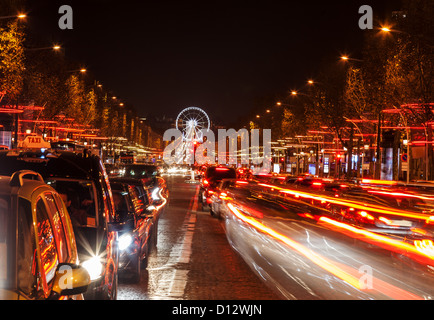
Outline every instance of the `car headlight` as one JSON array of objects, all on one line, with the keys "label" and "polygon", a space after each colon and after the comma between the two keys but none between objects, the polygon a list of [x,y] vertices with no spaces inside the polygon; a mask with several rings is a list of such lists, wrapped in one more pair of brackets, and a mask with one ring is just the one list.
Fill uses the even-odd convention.
[{"label": "car headlight", "polygon": [[119,250],[123,251],[124,250],[128,248],[129,246],[133,241],[133,239],[131,235],[127,233],[126,233],[121,236],[120,236],[118,240]]},{"label": "car headlight", "polygon": [[98,256],[94,256],[94,257],[82,263],[82,265],[88,272],[92,281],[100,277],[102,273],[103,267],[103,266],[99,257]]}]

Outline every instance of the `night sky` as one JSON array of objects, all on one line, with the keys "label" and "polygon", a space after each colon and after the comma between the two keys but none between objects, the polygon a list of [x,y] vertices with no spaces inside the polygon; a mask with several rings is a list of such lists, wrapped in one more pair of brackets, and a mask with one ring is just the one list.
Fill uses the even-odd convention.
[{"label": "night sky", "polygon": [[[290,89],[301,88],[309,78],[314,77],[321,65],[328,62],[335,63],[341,54],[346,53],[356,58],[360,53],[363,31],[358,28],[359,15],[358,8],[366,3],[372,6],[375,14],[383,17],[400,8],[400,1],[348,0],[312,1],[208,1],[194,2],[186,0],[178,1],[136,1],[86,0],[76,1],[38,0],[28,2],[28,25],[41,42],[61,44],[67,57],[85,66],[97,80],[144,116],[150,113],[175,117],[184,108],[190,106],[202,107],[215,121],[226,123],[248,113],[259,98],[267,96],[284,97]],[[74,11],[73,30],[60,30],[58,26],[59,15],[58,8],[63,4],[69,4]]]}]

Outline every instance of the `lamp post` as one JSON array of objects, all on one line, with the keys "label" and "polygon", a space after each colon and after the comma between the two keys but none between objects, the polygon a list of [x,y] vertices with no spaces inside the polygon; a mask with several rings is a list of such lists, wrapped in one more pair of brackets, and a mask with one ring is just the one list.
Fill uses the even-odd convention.
[{"label": "lamp post", "polygon": [[[422,120],[425,132],[426,141],[425,146],[425,179],[429,180],[434,178],[432,162],[433,152],[431,142],[433,134],[432,126],[430,125],[431,117],[427,117]],[[416,43],[416,47],[417,59],[421,59],[421,46],[429,47],[432,50],[434,46],[423,34],[413,34],[400,30],[393,29],[388,26],[384,26],[380,29],[383,33],[388,34],[395,33],[408,35],[407,36]],[[418,61],[420,74],[418,75],[419,83],[420,87],[422,88],[422,92],[418,98],[424,102],[420,103],[425,107],[425,113],[431,115],[432,110],[430,106],[430,101],[426,101],[427,90],[429,94],[429,84],[423,75],[423,69],[422,62]]]},{"label": "lamp post", "polygon": [[[346,120],[350,122],[356,127],[360,134],[362,138],[362,142],[364,145],[364,136],[362,132],[355,122],[352,120],[346,117],[344,117]],[[362,150],[362,163],[361,168],[362,170],[361,177],[363,180],[363,173],[364,155],[364,150]],[[357,169],[358,175],[360,174],[360,168]],[[351,168],[348,169],[351,170]],[[360,147],[359,150],[360,152]]]},{"label": "lamp post", "polygon": [[363,62],[363,60],[359,59],[352,58],[348,57],[350,56],[344,55],[340,57],[341,60],[346,62],[347,61],[352,61]]}]

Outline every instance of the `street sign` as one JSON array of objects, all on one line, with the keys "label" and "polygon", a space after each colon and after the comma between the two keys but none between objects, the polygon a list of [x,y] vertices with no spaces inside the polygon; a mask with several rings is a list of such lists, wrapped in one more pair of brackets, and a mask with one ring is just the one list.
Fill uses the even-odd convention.
[{"label": "street sign", "polygon": [[408,154],[405,153],[401,155],[401,158],[402,162],[407,162],[408,160]]}]

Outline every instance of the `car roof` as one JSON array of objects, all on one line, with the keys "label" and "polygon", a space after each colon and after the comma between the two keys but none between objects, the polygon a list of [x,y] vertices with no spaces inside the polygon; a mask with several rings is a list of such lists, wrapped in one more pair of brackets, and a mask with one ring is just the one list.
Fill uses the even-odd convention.
[{"label": "car roof", "polygon": [[128,184],[133,185],[139,185],[144,186],[143,183],[139,177],[139,179],[137,178],[119,177],[110,177],[109,179],[110,183]]},{"label": "car roof", "polygon": [[121,190],[125,189],[126,186],[131,184],[121,181],[114,181],[111,179],[109,179],[112,191],[115,190]]},{"label": "car roof", "polygon": [[[18,193],[19,196],[28,200],[30,200],[32,195],[36,189],[40,189],[42,191],[46,190],[49,191],[54,191],[54,189],[42,182],[37,180],[23,179],[23,185],[19,188]],[[9,196],[13,192],[12,188],[14,188],[10,185],[11,177],[9,176],[0,176],[0,195],[5,195]]]}]

